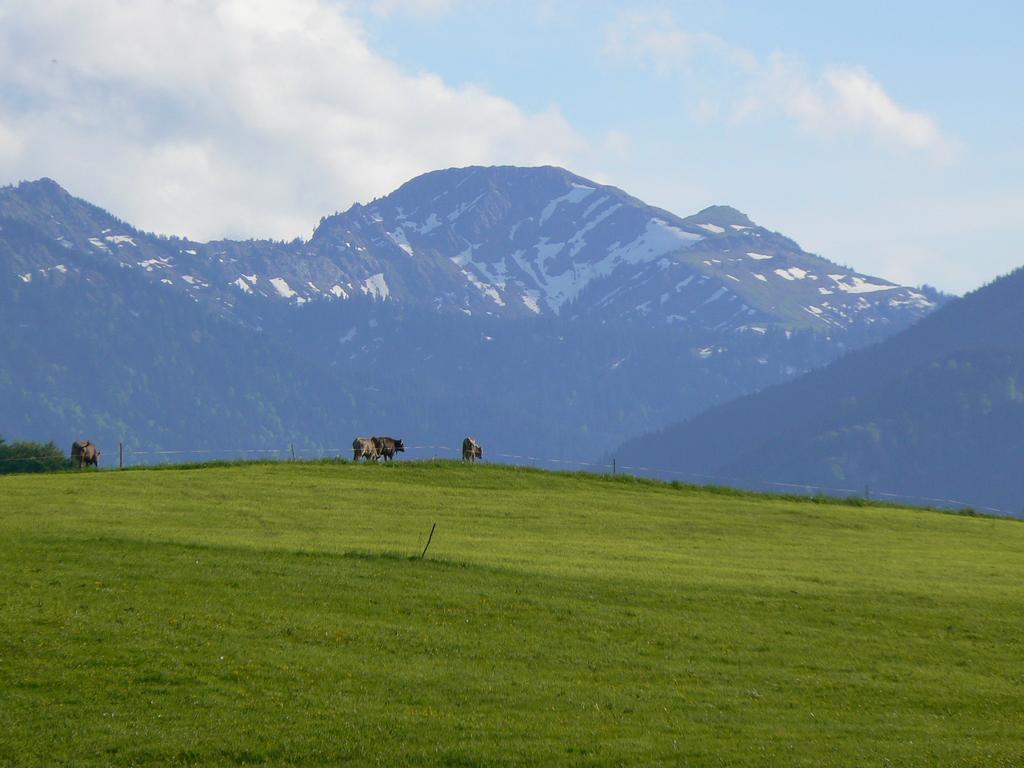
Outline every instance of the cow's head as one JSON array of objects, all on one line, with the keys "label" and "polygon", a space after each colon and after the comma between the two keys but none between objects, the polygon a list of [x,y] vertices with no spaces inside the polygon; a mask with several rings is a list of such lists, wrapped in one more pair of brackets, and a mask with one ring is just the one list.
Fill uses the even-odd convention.
[{"label": "cow's head", "polygon": [[404,440],[395,440],[395,452],[405,452]]}]

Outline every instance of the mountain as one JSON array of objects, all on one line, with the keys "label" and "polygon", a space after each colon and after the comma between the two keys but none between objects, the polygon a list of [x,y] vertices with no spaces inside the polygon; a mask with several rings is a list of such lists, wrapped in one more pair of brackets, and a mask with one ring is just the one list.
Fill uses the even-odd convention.
[{"label": "mountain", "polygon": [[1024,268],[946,305],[916,325],[876,345],[850,353],[825,368],[712,409],[688,421],[626,443],[616,453],[621,463],[643,462],[697,478],[779,490],[787,483],[862,493],[864,489],[878,497],[956,506],[957,502],[1012,514],[1024,513],[1024,285]]},{"label": "mountain", "polygon": [[147,273],[151,280],[232,314],[244,295],[294,304],[344,300],[360,294],[443,311],[511,318],[550,315],[617,321],[631,319],[760,332],[768,325],[824,330],[864,327],[877,323],[903,325],[933,310],[938,297],[856,272],[802,251],[794,241],[758,226],[736,210],[718,205],[684,219],[646,204],[613,187],[600,185],[557,168],[476,167],[432,172],[412,180],[386,197],[323,219],[309,240],[284,243],[261,241],[199,243],[147,235],[67,193],[48,179],[0,189],[0,217],[31,228],[41,243],[13,263],[27,281],[36,270],[57,268],[67,250],[86,263],[106,262]]},{"label": "mountain", "polygon": [[67,442],[82,435],[109,445],[123,439],[133,450],[201,448],[228,455],[238,448],[277,449],[290,442],[310,450],[345,446],[356,433],[396,432],[427,446],[450,442],[470,432],[510,453],[540,453],[562,459],[590,457],[641,431],[694,415],[707,407],[819,367],[842,353],[898,331],[931,312],[945,297],[854,272],[803,251],[792,240],[756,225],[740,212],[720,205],[684,219],[558,168],[456,168],[424,174],[383,198],[324,218],[308,240],[198,242],[142,232],[44,178],[0,190],[0,435]]}]

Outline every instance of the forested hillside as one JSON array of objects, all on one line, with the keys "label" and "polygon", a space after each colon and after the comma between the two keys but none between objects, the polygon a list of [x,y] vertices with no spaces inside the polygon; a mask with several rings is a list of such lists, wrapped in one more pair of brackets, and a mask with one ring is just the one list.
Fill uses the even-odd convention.
[{"label": "forested hillside", "polygon": [[1024,270],[1019,270],[951,303],[917,325],[877,345],[850,354],[822,370],[711,410],[685,423],[627,443],[618,453],[622,462],[639,459],[652,443],[659,447],[659,466],[680,472],[721,476],[754,488],[778,481],[857,490],[872,486],[876,491],[960,500],[1017,514],[1024,514]]}]

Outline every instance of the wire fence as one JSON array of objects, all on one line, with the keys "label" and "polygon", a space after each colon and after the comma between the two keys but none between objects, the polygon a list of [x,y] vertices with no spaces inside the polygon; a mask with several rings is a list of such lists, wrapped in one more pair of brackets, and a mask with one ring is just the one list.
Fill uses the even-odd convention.
[{"label": "wire fence", "polygon": [[[120,467],[175,463],[185,463],[189,457],[219,460],[255,460],[263,458],[282,460],[311,460],[327,458],[348,458],[352,452],[352,447],[295,448],[292,444],[285,448],[135,450],[120,444],[116,461]],[[506,460],[500,463],[524,466],[551,466],[557,468],[579,468],[584,471],[606,474],[622,473],[642,477],[646,475],[653,479],[678,478],[694,485],[718,485],[751,489],[751,482],[742,478],[688,472],[660,467],[620,464],[616,460],[601,462],[551,458],[531,455],[491,452],[488,457]],[[916,495],[886,490],[873,489],[868,486],[858,489],[825,486],[820,484],[777,481],[761,481],[753,484],[757,490],[777,489],[781,492],[808,495],[851,496],[921,505],[976,510],[1004,516],[1017,516],[1011,511],[957,499]],[[405,445],[405,452],[418,455],[409,458],[461,458],[461,448],[437,444]],[[54,454],[3,458],[0,462],[38,461],[43,464],[54,462]]]}]

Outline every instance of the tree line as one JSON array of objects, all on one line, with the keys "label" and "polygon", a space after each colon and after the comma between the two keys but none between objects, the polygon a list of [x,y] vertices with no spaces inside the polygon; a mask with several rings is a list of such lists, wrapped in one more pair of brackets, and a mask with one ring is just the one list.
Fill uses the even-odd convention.
[{"label": "tree line", "polygon": [[71,464],[70,460],[54,442],[42,443],[25,441],[7,442],[4,437],[0,435],[0,474],[54,471],[69,468]]}]

